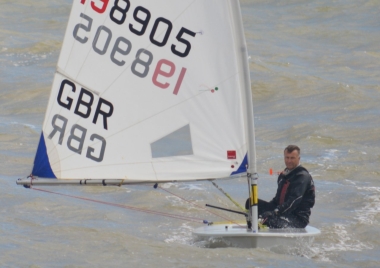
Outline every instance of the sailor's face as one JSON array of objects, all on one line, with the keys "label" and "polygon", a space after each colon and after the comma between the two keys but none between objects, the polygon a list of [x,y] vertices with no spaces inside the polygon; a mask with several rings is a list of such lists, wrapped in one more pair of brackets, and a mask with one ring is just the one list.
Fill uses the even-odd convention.
[{"label": "sailor's face", "polygon": [[300,157],[297,150],[293,150],[290,154],[286,149],[284,152],[284,159],[286,167],[290,170],[294,169],[295,168],[299,165],[300,159]]}]

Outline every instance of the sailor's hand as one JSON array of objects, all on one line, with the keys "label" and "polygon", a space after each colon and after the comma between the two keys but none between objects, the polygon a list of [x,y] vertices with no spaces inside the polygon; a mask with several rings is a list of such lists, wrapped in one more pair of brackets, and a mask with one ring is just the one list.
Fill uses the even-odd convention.
[{"label": "sailor's hand", "polygon": [[263,219],[265,219],[269,217],[273,217],[275,215],[274,211],[267,211],[265,212],[261,215]]},{"label": "sailor's hand", "polygon": [[267,211],[265,212],[261,215],[263,219],[265,219],[269,217],[274,217],[272,216],[278,215],[279,211],[277,208],[273,211]]}]

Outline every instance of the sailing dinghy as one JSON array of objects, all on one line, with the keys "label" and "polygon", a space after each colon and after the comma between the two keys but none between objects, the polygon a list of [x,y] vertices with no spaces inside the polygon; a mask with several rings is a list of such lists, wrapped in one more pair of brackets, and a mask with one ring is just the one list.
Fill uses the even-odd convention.
[{"label": "sailing dinghy", "polygon": [[235,245],[254,247],[269,246],[299,238],[315,236],[320,230],[310,227],[300,230],[259,230],[257,212],[257,182],[254,123],[247,51],[238,0],[85,0],[74,0],[54,79],[31,175],[27,179],[18,179],[17,184],[26,186],[71,184],[84,185],[120,185],[124,184],[178,182],[227,178],[242,175],[247,176],[252,203],[247,216],[247,224],[209,225],[195,230],[194,234],[201,237],[220,237],[228,239]]}]

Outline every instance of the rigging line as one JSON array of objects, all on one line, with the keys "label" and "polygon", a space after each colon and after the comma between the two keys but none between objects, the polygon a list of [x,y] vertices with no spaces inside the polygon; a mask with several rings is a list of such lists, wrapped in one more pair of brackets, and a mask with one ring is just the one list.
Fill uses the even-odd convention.
[{"label": "rigging line", "polygon": [[227,193],[218,185],[213,181],[210,182],[221,192],[236,206],[241,210],[245,212],[249,211],[248,210],[244,208],[236,201]]},{"label": "rigging line", "polygon": [[209,213],[224,219],[237,225],[243,227],[240,224],[230,219],[229,218],[211,211],[190,201],[180,196],[173,193],[168,190],[165,189],[160,186],[158,186],[159,188],[168,193],[179,198],[180,199],[184,201]]},{"label": "rigging line", "polygon": [[123,208],[140,212],[162,216],[172,218],[188,221],[197,222],[197,223],[201,222],[204,223],[204,220],[198,218],[185,216],[162,212],[146,209],[125,205],[112,203],[110,202],[102,201],[88,198],[76,196],[60,193],[42,189],[31,187],[31,189],[42,192],[54,194],[72,198],[87,201],[101,204],[106,205]]}]

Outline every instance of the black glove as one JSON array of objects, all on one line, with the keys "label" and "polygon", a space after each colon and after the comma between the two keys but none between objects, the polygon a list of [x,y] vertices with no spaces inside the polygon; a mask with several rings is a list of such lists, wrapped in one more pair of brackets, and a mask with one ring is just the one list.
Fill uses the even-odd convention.
[{"label": "black glove", "polygon": [[275,215],[274,211],[267,211],[265,212],[261,215],[263,219],[265,219],[269,217],[273,217]]},{"label": "black glove", "polygon": [[265,219],[266,218],[275,216],[279,214],[279,211],[277,207],[274,211],[267,211],[262,214],[261,217]]},{"label": "black glove", "polygon": [[278,209],[273,210],[275,211],[266,211],[260,216],[264,219],[276,216],[278,212]]}]

